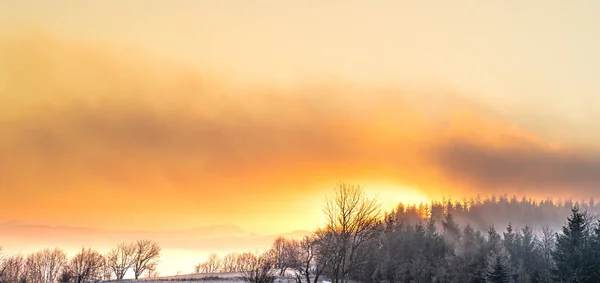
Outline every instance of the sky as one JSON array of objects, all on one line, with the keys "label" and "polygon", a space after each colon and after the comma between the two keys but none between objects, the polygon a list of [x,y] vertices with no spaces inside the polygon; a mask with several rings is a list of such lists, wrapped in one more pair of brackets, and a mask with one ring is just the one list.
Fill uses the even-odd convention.
[{"label": "sky", "polygon": [[44,1],[0,1],[0,221],[110,229],[175,230],[214,224],[232,224],[262,234],[313,229],[322,223],[322,203],[338,181],[359,184],[389,208],[401,201],[414,203],[436,199],[507,193],[541,198],[587,198],[598,195],[600,180],[600,134],[593,130],[600,126],[600,85],[595,74],[600,73],[600,1],[275,1],[200,1],[168,0]]}]

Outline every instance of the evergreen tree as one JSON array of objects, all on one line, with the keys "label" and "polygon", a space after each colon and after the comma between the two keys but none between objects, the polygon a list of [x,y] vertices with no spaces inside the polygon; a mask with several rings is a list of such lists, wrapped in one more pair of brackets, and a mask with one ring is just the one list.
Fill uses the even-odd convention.
[{"label": "evergreen tree", "polygon": [[535,244],[536,242],[536,237],[534,236],[533,229],[529,226],[525,226],[519,236],[520,240],[518,242],[519,245],[517,255],[518,253],[519,258],[518,262],[519,264],[517,276],[517,282],[529,282],[536,281],[541,275],[540,267],[538,258],[542,256],[536,248]]},{"label": "evergreen tree", "polygon": [[552,282],[552,272],[554,263],[552,259],[552,253],[554,249],[555,245],[555,233],[552,232],[549,227],[545,226],[546,227],[542,227],[540,240],[538,239],[536,247],[539,253],[538,261],[540,270],[539,282],[549,283]]},{"label": "evergreen tree", "polygon": [[493,225],[490,225],[488,232],[487,251],[485,252],[490,253],[498,250],[501,244],[501,238],[500,236],[496,231]]},{"label": "evergreen tree", "polygon": [[459,241],[461,236],[460,234],[460,230],[458,225],[455,221],[451,213],[447,213],[444,220],[442,221],[443,233],[443,237],[446,244],[449,248],[451,253],[455,253],[455,248]]},{"label": "evergreen tree", "polygon": [[591,270],[590,279],[596,282],[600,282],[600,223],[597,222],[595,226],[593,234],[591,236],[590,259],[592,263],[590,267]]},{"label": "evergreen tree", "polygon": [[520,269],[520,264],[519,260],[520,258],[518,253],[520,238],[519,232],[515,233],[511,222],[509,222],[505,232],[503,234],[503,246],[507,253],[509,257],[507,264],[511,267],[510,269],[511,271],[510,276],[515,282],[518,276],[516,272]]},{"label": "evergreen tree", "polygon": [[493,225],[489,226],[485,252],[486,260],[486,270],[487,268],[486,279],[487,282],[510,282],[510,278],[511,270],[509,262],[509,256],[504,247],[501,237],[496,231]]},{"label": "evergreen tree", "polygon": [[506,256],[501,253],[503,252],[493,252],[490,256],[488,260],[488,265],[487,282],[492,283],[510,283],[510,273],[508,264]]},{"label": "evergreen tree", "polygon": [[454,282],[471,282],[469,283],[485,282],[486,276],[486,256],[485,249],[486,241],[479,231],[475,231],[469,224],[464,229],[460,244],[453,262],[450,263],[450,266],[455,268]]},{"label": "evergreen tree", "polygon": [[595,282],[591,276],[593,263],[591,258],[592,254],[589,249],[590,245],[590,239],[589,222],[585,213],[580,211],[578,206],[573,206],[571,215],[568,219],[567,225],[562,227],[562,233],[558,234],[555,250],[552,254],[555,264],[553,272],[555,279],[560,282],[575,282],[579,283],[588,282]]}]

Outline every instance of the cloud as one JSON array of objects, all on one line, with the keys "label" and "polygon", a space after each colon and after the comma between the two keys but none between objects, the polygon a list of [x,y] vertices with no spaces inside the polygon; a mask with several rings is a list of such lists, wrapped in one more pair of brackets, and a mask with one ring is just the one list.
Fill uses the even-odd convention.
[{"label": "cloud", "polygon": [[[322,82],[284,87],[234,87],[224,78],[218,78],[194,69],[166,62],[139,52],[37,34],[9,36],[0,39],[0,179],[4,199],[10,200],[4,211],[10,216],[47,221],[65,219],[63,224],[83,224],[89,219],[105,225],[133,225],[126,219],[109,219],[100,211],[86,208],[100,207],[116,215],[124,213],[144,224],[148,218],[161,219],[168,225],[170,212],[188,216],[181,223],[193,223],[199,214],[222,222],[247,220],[259,217],[290,217],[309,210],[315,215],[301,221],[315,221],[325,184],[333,184],[339,180],[362,182],[384,180],[421,190],[431,197],[453,194],[494,193],[519,187],[541,194],[571,185],[581,187],[581,194],[593,194],[591,188],[597,181],[598,159],[583,152],[574,155],[547,149],[548,141],[498,118],[486,108],[453,91],[427,92],[390,87],[359,86],[337,82]],[[35,211],[27,210],[20,203],[40,208]],[[286,211],[274,216],[273,210]]]},{"label": "cloud", "polygon": [[535,146],[525,143],[502,147],[487,146],[462,140],[464,141],[450,141],[439,148],[435,154],[437,162],[444,172],[480,191],[491,192],[508,191],[521,194],[529,192],[539,196],[562,196],[575,195],[579,197],[597,196],[600,183],[600,155],[596,152],[582,152],[566,149]]},{"label": "cloud", "polygon": [[[418,119],[412,109],[397,97],[390,96],[383,102],[384,96],[376,91],[367,95],[343,86],[311,86],[294,89],[273,89],[244,91],[230,90],[223,86],[194,85],[189,81],[205,81],[203,76],[188,73],[184,70],[167,70],[157,73],[150,72],[125,60],[118,62],[109,52],[81,49],[76,53],[67,45],[44,38],[44,50],[36,49],[41,40],[23,40],[5,56],[13,59],[7,76],[10,83],[4,90],[3,103],[8,108],[4,115],[3,139],[4,162],[13,157],[13,166],[30,162],[42,165],[44,170],[66,172],[86,170],[76,162],[91,164],[112,163],[109,168],[89,170],[92,175],[101,175],[107,170],[116,175],[128,173],[117,168],[127,166],[128,160],[152,159],[166,170],[187,170],[178,166],[192,161],[194,174],[242,174],[249,170],[269,170],[281,166],[292,168],[298,163],[343,163],[384,159],[391,155],[402,153],[403,149],[390,144],[396,140],[401,143],[405,130],[417,131],[411,120]],[[170,73],[171,80],[163,79],[163,73]],[[370,144],[383,143],[381,148],[373,148]],[[108,60],[96,59],[91,64],[89,58],[104,58]],[[24,66],[18,70],[12,69],[15,65]],[[115,164],[111,161],[127,157]]]}]

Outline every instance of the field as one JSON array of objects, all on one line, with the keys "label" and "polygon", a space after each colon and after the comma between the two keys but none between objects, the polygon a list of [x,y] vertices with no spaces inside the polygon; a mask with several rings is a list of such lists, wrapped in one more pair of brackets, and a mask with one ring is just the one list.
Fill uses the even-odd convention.
[{"label": "field", "polygon": [[[171,282],[185,282],[192,281],[205,283],[222,282],[229,282],[233,283],[244,282],[242,273],[211,273],[207,274],[193,274],[173,276],[167,276],[155,278],[141,278],[137,280],[131,279],[119,281],[118,280],[104,281],[101,282],[109,282],[146,283],[155,282],[159,283],[164,282],[164,283]],[[274,282],[283,283],[292,283],[296,282],[294,278],[290,276],[282,277],[277,276]]]}]

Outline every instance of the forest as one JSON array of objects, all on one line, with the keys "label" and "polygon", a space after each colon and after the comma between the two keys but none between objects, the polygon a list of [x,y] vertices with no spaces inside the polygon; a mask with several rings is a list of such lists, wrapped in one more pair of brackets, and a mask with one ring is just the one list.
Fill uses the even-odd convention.
[{"label": "forest", "polygon": [[[196,266],[196,272],[230,272],[248,270],[255,271],[247,282],[269,282],[277,276],[292,275],[298,283],[307,282],[315,283],[324,278],[335,283],[348,282],[492,282],[600,282],[600,227],[596,214],[599,210],[593,199],[583,202],[546,200],[538,202],[529,199],[504,196],[472,199],[455,202],[448,200],[419,205],[406,206],[400,203],[394,211],[382,212],[377,200],[369,198],[359,186],[340,184],[335,188],[335,196],[327,199],[324,209],[327,221],[323,227],[301,240],[277,238],[271,249],[259,255],[256,266],[250,269],[239,264],[253,254],[229,254],[222,258],[214,254],[206,261]],[[496,227],[499,223],[507,223],[502,227]]]},{"label": "forest", "polygon": [[[328,281],[335,283],[352,282],[493,282],[600,282],[600,223],[596,215],[600,209],[593,199],[577,202],[571,200],[555,201],[548,199],[542,201],[506,196],[465,199],[458,201],[447,200],[418,205],[405,205],[401,203],[393,211],[384,211],[377,199],[369,197],[360,186],[340,182],[325,201],[323,209],[326,221],[313,232],[301,239],[276,238],[270,248],[260,251],[221,255],[213,254],[193,268],[196,274],[238,273],[240,280],[250,283],[268,283],[277,280],[290,280],[300,283],[313,283]],[[0,282],[15,283],[77,283],[127,279],[127,274],[134,278],[151,278],[161,280],[157,270],[161,249],[159,243],[149,240],[138,240],[121,244],[104,254],[86,247],[70,258],[59,248],[46,249],[27,255],[1,255],[0,260]]]}]

